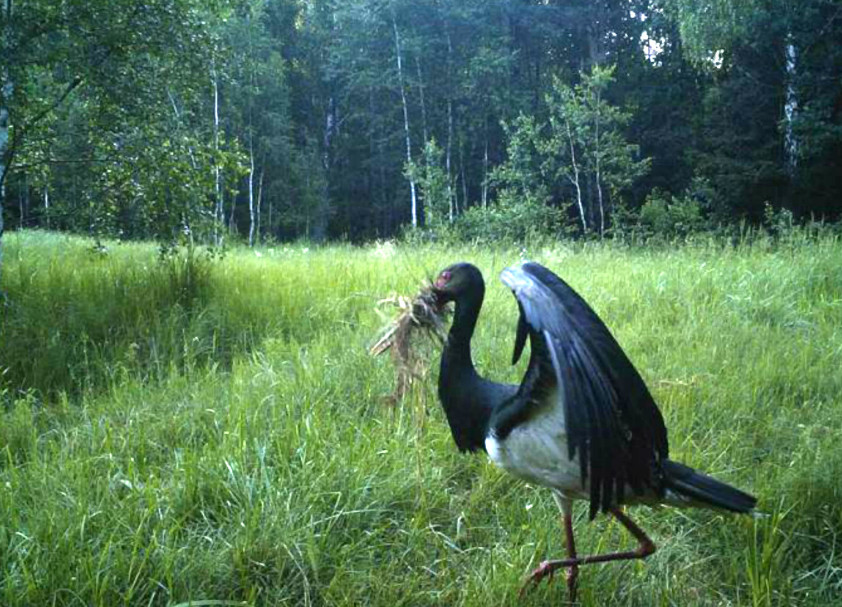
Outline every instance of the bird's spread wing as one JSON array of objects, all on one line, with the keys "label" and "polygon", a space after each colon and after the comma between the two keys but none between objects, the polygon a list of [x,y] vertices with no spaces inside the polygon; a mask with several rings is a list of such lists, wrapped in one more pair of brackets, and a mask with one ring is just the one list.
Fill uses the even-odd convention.
[{"label": "bird's spread wing", "polygon": [[[542,396],[557,393],[564,408],[569,458],[579,456],[583,486],[588,479],[590,486],[590,513],[592,518],[600,510],[605,511],[622,501],[624,488],[628,484],[637,494],[648,488],[659,489],[660,462],[667,458],[668,448],[665,426],[661,415],[641,377],[604,324],[586,302],[568,285],[551,271],[535,262],[503,270],[501,280],[514,292],[520,311],[514,357],[517,362],[529,335],[531,348],[530,364],[521,387],[520,399],[524,406],[541,407]],[[519,417],[529,416],[529,411],[522,411]]]}]

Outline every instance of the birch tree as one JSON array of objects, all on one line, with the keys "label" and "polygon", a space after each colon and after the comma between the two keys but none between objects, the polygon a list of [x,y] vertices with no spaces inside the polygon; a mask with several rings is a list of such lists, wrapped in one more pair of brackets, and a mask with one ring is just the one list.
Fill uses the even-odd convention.
[{"label": "birch tree", "polygon": [[[394,35],[395,51],[395,59],[397,68],[398,84],[400,93],[403,116],[404,133],[406,148],[406,161],[410,166],[413,162],[411,136],[406,92],[404,84],[404,76],[402,66],[402,53],[401,40],[394,6],[391,6],[391,18]],[[409,176],[411,199],[411,219],[413,228],[418,228],[418,210],[415,177]]]},{"label": "birch tree", "polygon": [[794,177],[797,165],[799,146],[794,126],[798,109],[798,101],[796,86],[798,73],[797,66],[797,48],[792,32],[788,30],[785,43],[785,51],[786,89],[784,109],[785,125],[785,144],[788,172],[791,178]]},{"label": "birch tree", "polygon": [[[92,219],[112,221],[119,190],[138,189],[145,176],[138,172],[137,153],[148,155],[170,149],[165,143],[167,126],[173,121],[168,93],[176,89],[186,97],[197,93],[199,67],[208,48],[208,29],[228,8],[228,2],[220,2],[211,10],[199,0],[152,0],[143,3],[98,1],[57,3],[46,0],[0,0],[0,28],[2,35],[0,58],[0,188],[8,187],[11,172],[38,172],[46,165],[73,167],[96,176],[98,183],[112,182],[110,189],[95,193],[92,188],[74,207],[88,216],[75,222],[93,227]],[[71,116],[78,119],[77,130],[64,137],[65,149],[74,148],[75,156],[56,158],[54,154],[60,131],[55,125]],[[176,65],[181,73],[179,79],[162,85],[161,76],[168,77]],[[154,134],[155,139],[146,139],[147,153],[133,143]],[[27,190],[28,179],[21,173],[22,188]],[[172,216],[179,219],[182,210],[173,208]],[[57,203],[47,195],[45,199],[51,208]],[[88,170],[99,164],[99,171]]]},{"label": "birch tree", "polygon": [[509,138],[507,161],[494,172],[494,178],[506,191],[513,191],[525,200],[536,200],[543,203],[554,199],[562,204],[572,196],[582,234],[586,235],[594,230],[591,218],[598,212],[597,232],[601,237],[605,233],[607,212],[603,188],[607,188],[611,198],[617,198],[648,170],[649,160],[638,160],[638,147],[625,139],[622,130],[631,115],[605,102],[603,95],[613,77],[613,69],[594,66],[590,74],[582,74],[580,83],[573,88],[558,78],[554,78],[552,88],[545,98],[548,116],[545,122],[523,115],[505,129]]},{"label": "birch tree", "polygon": [[792,180],[795,176],[800,147],[796,126],[800,102],[798,93],[799,65],[798,40],[794,30],[812,15],[821,17],[822,9],[833,11],[817,32],[811,32],[811,46],[816,46],[822,35],[826,35],[838,13],[831,2],[824,0],[801,2],[791,0],[769,3],[758,0],[705,0],[701,2],[680,0],[668,8],[676,17],[688,55],[700,65],[716,65],[724,55],[733,56],[733,51],[742,45],[749,46],[763,40],[756,32],[775,35],[778,39],[776,51],[783,69],[779,76],[784,88],[782,116],[783,145],[786,171]]},{"label": "birch tree", "polygon": [[216,68],[215,57],[212,57],[211,64],[211,82],[213,94],[213,140],[214,160],[213,164],[214,186],[215,212],[214,243],[216,247],[221,247],[223,243],[223,237],[221,228],[224,224],[224,216],[223,193],[221,180],[220,145],[220,118],[219,95],[219,80]]},{"label": "birch tree", "polygon": [[[14,88],[7,60],[0,65],[0,278],[2,278],[3,252],[2,242],[4,230],[4,214],[5,184],[10,161],[9,154],[9,104]],[[2,0],[0,7],[0,50],[4,57],[10,57],[12,49],[12,0]]]},{"label": "birch tree", "polygon": [[[580,74],[581,82],[572,88],[558,78],[554,78],[552,88],[545,98],[549,113],[549,133],[537,137],[536,146],[543,155],[542,171],[547,179],[562,177],[573,185],[583,233],[589,232],[589,217],[598,216],[597,232],[601,238],[605,234],[607,213],[605,191],[606,187],[613,198],[617,198],[639,178],[649,170],[650,160],[638,158],[639,152],[638,146],[627,142],[622,130],[629,122],[631,114],[606,102],[604,98],[605,92],[614,79],[614,66],[604,67],[594,66],[588,74]],[[584,183],[590,184],[591,188],[583,188]]]},{"label": "birch tree", "polygon": [[405,170],[406,177],[417,184],[423,204],[425,215],[425,225],[430,227],[437,228],[453,221],[448,179],[445,169],[442,165],[442,151],[433,137],[425,146],[421,163],[407,163]]}]

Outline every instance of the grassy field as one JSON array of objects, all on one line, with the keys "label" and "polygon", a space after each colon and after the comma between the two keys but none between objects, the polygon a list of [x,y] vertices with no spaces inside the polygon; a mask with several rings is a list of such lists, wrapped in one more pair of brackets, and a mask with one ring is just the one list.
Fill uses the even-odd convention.
[{"label": "grassy field", "polygon": [[[482,606],[515,604],[522,578],[539,560],[564,553],[557,511],[548,491],[512,480],[481,457],[457,454],[435,395],[436,363],[427,381],[396,409],[384,404],[395,379],[389,358],[372,359],[365,349],[383,322],[374,310],[376,300],[394,292],[413,293],[422,279],[456,260],[469,259],[481,267],[490,283],[474,349],[479,369],[488,376],[514,382],[523,369],[509,367],[516,314],[515,302],[495,276],[505,266],[518,261],[523,251],[343,246],[309,250],[302,245],[234,251],[221,260],[171,258],[163,263],[152,245],[107,243],[107,253],[96,253],[87,240],[31,231],[4,236],[0,340],[0,606],[63,605],[451,605]],[[703,511],[633,509],[632,513],[660,548],[647,562],[587,566],[580,574],[580,600],[583,605],[842,605],[842,243],[828,239],[727,247],[708,243],[649,251],[592,245],[561,245],[524,252],[568,279],[604,318],[647,380],[667,420],[673,456],[758,495],[765,518],[734,517]],[[587,523],[583,505],[578,506],[577,543],[582,554],[635,545],[607,518]],[[567,597],[563,582],[531,591],[521,605],[563,604]]]}]

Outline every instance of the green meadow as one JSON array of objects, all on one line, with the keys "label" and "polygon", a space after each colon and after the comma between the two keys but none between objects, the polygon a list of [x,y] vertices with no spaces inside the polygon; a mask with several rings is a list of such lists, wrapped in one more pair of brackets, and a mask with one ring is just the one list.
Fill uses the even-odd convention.
[{"label": "green meadow", "polygon": [[[366,350],[385,322],[375,304],[392,293],[413,294],[422,282],[453,261],[470,260],[482,269],[489,284],[473,352],[483,375],[516,382],[524,366],[510,367],[517,307],[496,274],[524,257],[543,263],[575,287],[604,319],[647,381],[667,420],[672,456],[759,496],[760,517],[739,517],[706,511],[636,508],[631,513],[660,549],[646,561],[583,566],[578,597],[582,605],[842,605],[842,242],[832,237],[757,238],[730,245],[709,241],[652,249],[564,242],[530,249],[446,248],[385,243],[366,247],[289,245],[229,251],[221,260],[199,250],[162,257],[155,245],[106,242],[104,252],[83,238],[31,231],[4,236],[0,315],[0,606],[95,606],[136,605],[467,606],[564,604],[568,596],[562,579],[517,598],[524,576],[543,559],[564,554],[560,517],[549,491],[513,480],[480,457],[457,453],[436,397],[437,354],[429,345],[430,373],[398,406],[388,404],[396,373],[388,356],[372,358]],[[634,541],[605,516],[588,523],[584,504],[577,507],[577,546],[582,554],[634,547]]]}]

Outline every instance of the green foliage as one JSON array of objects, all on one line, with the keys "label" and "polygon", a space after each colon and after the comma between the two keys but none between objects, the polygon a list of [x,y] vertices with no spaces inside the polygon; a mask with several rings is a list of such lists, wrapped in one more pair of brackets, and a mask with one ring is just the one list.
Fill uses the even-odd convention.
[{"label": "green foliage", "polygon": [[[153,245],[106,243],[107,255],[89,253],[91,241],[34,232],[9,235],[3,325],[0,365],[28,366],[24,384],[0,397],[0,602],[6,607],[49,604],[94,606],[178,604],[459,605],[467,607],[515,603],[524,574],[542,560],[565,554],[558,513],[549,491],[516,481],[477,456],[462,456],[455,448],[435,393],[435,370],[401,409],[387,409],[380,399],[393,391],[394,370],[387,358],[372,359],[365,347],[383,322],[372,307],[389,292],[413,293],[421,280],[460,258],[476,262],[490,281],[473,351],[483,375],[516,382],[524,368],[509,365],[516,307],[509,292],[493,277],[520,257],[520,248],[398,246],[234,249],[214,263],[189,315],[214,338],[187,331],[169,348],[164,320],[180,306]],[[764,517],[755,519],[694,510],[636,508],[630,512],[660,548],[644,564],[589,566],[580,570],[581,605],[671,605],[832,605],[838,601],[842,563],[835,547],[842,526],[841,461],[839,448],[842,349],[838,320],[842,289],[839,239],[732,247],[708,242],[646,251],[600,243],[528,246],[527,255],[557,271],[593,305],[637,365],[665,414],[672,456],[758,495]],[[576,510],[576,544],[583,553],[633,548],[635,541],[603,517],[589,524],[581,503]],[[74,398],[49,397],[37,389],[46,375],[58,376],[69,362],[76,373],[63,387]],[[545,606],[566,599],[563,583],[535,589],[520,603]],[[56,341],[71,349],[85,332],[90,338],[86,357],[45,359]],[[132,361],[156,344],[161,374],[151,377]],[[182,365],[184,349],[211,348],[197,365]],[[131,318],[146,334],[128,342]],[[254,338],[249,348],[236,347],[235,335]]]},{"label": "green foliage", "polygon": [[537,199],[546,200],[548,196],[548,185],[542,173],[545,168],[542,164],[548,161],[542,157],[539,147],[541,127],[532,116],[520,114],[511,124],[504,122],[503,126],[507,139],[507,160],[492,171],[490,177],[491,184],[505,192],[500,198],[510,201],[518,196],[528,199]]},{"label": "green foliage", "polygon": [[566,233],[564,211],[531,197],[521,198],[509,190],[503,190],[498,200],[486,209],[475,205],[459,216],[450,235],[458,241],[480,243],[488,245],[506,243],[512,245],[526,246],[549,239],[557,238]]},{"label": "green foliage", "polygon": [[[489,242],[502,238],[507,242],[523,242],[538,235],[551,236],[561,234],[568,206],[577,209],[584,233],[596,224],[600,234],[604,232],[609,204],[621,205],[621,192],[628,189],[648,168],[649,162],[636,160],[637,146],[626,143],[620,129],[631,116],[602,99],[613,78],[613,69],[595,67],[590,75],[582,75],[582,82],[573,89],[555,77],[552,92],[545,97],[549,116],[546,122],[521,114],[510,124],[502,124],[508,137],[507,160],[492,171],[489,182],[498,189],[497,201],[488,208],[471,208],[459,221],[458,233],[466,238]],[[554,195],[562,197],[563,202],[548,206]]]},{"label": "green foliage", "polygon": [[208,175],[219,165],[232,180],[238,180],[242,162],[235,142],[215,150],[193,120],[207,80],[206,59],[215,43],[213,28],[228,17],[233,3],[221,2],[211,6],[191,0],[147,2],[140,7],[124,2],[14,2],[3,24],[3,64],[0,68],[1,108],[10,110],[12,136],[8,145],[0,149],[0,180],[6,180],[17,166],[31,171],[33,179],[24,183],[54,196],[42,219],[54,227],[99,234],[170,239],[181,229],[200,228],[210,205]]},{"label": "green foliage", "polygon": [[558,237],[564,229],[564,205],[551,205],[546,183],[541,177],[543,159],[539,152],[537,143],[540,129],[533,117],[520,115],[510,124],[504,123],[503,127],[508,136],[507,151],[507,160],[493,170],[489,177],[490,184],[498,190],[496,200],[487,207],[473,206],[459,216],[452,233],[457,239],[474,242],[524,244],[539,238]]},{"label": "green foliage", "polygon": [[764,3],[752,0],[682,0],[667,2],[661,0],[662,7],[673,14],[680,27],[681,38],[685,45],[685,50],[691,58],[703,65],[712,61],[716,52],[728,51],[741,38],[752,34],[759,15],[765,10]]},{"label": "green foliage", "polygon": [[791,211],[785,208],[777,209],[767,202],[764,209],[764,217],[763,226],[774,236],[782,237],[790,234],[794,230],[795,224],[793,215]]},{"label": "green foliage", "polygon": [[451,197],[452,185],[448,183],[448,177],[443,165],[443,152],[436,143],[435,139],[431,139],[425,146],[420,166],[414,162],[406,163],[404,171],[407,179],[414,179],[419,190],[424,209],[426,226],[435,229],[447,224],[452,220],[452,202]]},{"label": "green foliage", "polygon": [[[428,181],[432,223],[493,202],[503,188],[558,206],[570,203],[582,234],[617,233],[616,215],[623,206],[636,212],[654,188],[679,199],[695,175],[704,177],[715,189],[717,208],[706,210],[716,222],[738,233],[740,222],[761,226],[765,202],[792,210],[795,220],[835,221],[839,216],[842,145],[838,83],[842,75],[842,27],[837,0],[735,1],[524,2],[372,0],[221,0],[81,1],[16,0],[0,4],[0,176],[5,187],[1,218],[7,227],[44,227],[94,235],[169,240],[188,229],[198,243],[249,234],[253,240],[336,237],[359,241],[398,235],[411,216],[406,178],[406,125],[419,178]],[[395,30],[401,38],[403,101],[397,91]],[[424,162],[426,142],[435,140],[435,162]],[[509,141],[522,128],[520,143]]]},{"label": "green foliage", "polygon": [[703,234],[724,236],[719,211],[719,203],[715,190],[705,178],[696,177],[679,197],[656,188],[650,192],[640,209],[634,209],[624,205],[615,210],[612,236],[624,242],[649,243],[656,243],[684,241]]},{"label": "green foliage", "polygon": [[639,226],[644,237],[658,236],[669,240],[679,238],[685,238],[692,234],[702,231],[706,227],[701,206],[697,200],[688,196],[680,197],[671,197],[655,189],[647,198],[639,213]]},{"label": "green foliage", "polygon": [[567,86],[560,78],[554,78],[552,91],[545,96],[549,120],[542,123],[531,117],[521,115],[511,127],[504,124],[508,137],[508,160],[492,173],[492,181],[505,189],[500,197],[546,198],[553,192],[572,204],[578,213],[583,234],[596,229],[601,236],[605,231],[610,204],[621,205],[621,195],[650,168],[648,159],[637,161],[638,147],[626,141],[621,128],[628,123],[631,115],[605,101],[605,94],[614,77],[614,69],[595,66],[590,74],[581,74],[582,82],[574,87]]}]

